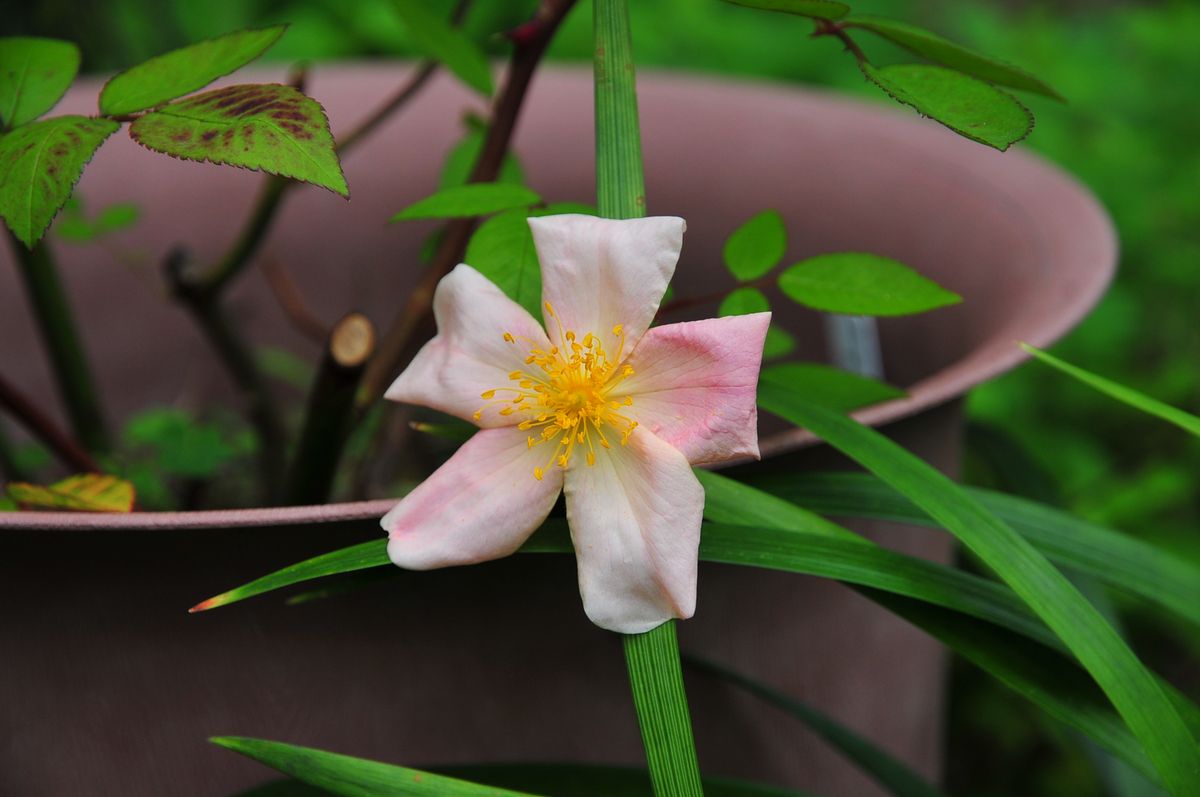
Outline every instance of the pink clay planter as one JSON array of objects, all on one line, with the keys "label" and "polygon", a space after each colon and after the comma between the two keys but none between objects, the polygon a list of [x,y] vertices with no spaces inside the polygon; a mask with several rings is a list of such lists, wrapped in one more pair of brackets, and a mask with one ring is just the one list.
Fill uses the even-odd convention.
[{"label": "pink clay planter", "polygon": [[[271,772],[206,744],[212,734],[254,735],[412,765],[480,761],[583,761],[640,764],[642,753],[618,640],[585,620],[568,558],[524,556],[475,568],[409,574],[329,600],[287,608],[277,594],[193,617],[185,609],[202,598],[293,562],[381,534],[376,521],[394,502],[381,500],[325,506],[112,516],[34,513],[0,514],[0,646],[6,651],[0,703],[0,793],[22,794],[222,795],[272,779]],[[650,213],[684,216],[689,226],[675,286],[683,298],[731,286],[720,257],[725,236],[756,211],[775,207],[789,224],[789,262],[824,251],[865,250],[897,258],[965,297],[961,306],[880,322],[887,377],[910,395],[858,414],[947,472],[956,473],[961,445],[959,398],[971,387],[1019,363],[1018,339],[1046,346],[1072,327],[1096,301],[1113,273],[1116,248],[1110,221],[1075,181],[1024,152],[996,153],[902,111],[794,89],[651,73],[639,84]],[[90,209],[123,200],[141,205],[144,220],[103,247],[58,246],[64,274],[113,420],[152,405],[230,401],[231,390],[187,316],[168,299],[155,265],[174,244],[185,243],[204,263],[229,243],[256,194],[259,175],[175,161],[141,150],[120,133],[100,150],[79,188]],[[838,584],[785,574],[702,565],[697,616],[680,627],[684,649],[721,661],[824,709],[933,778],[940,772],[943,653],[937,644]],[[433,190],[443,156],[459,137],[461,111],[482,101],[440,76],[426,92],[344,161],[353,201],[309,187],[291,193],[266,244],[323,319],[357,308],[384,325],[420,274],[417,250],[432,224],[385,225],[389,215]],[[792,720],[704,676],[688,679],[702,766],[707,774],[745,777],[834,796],[882,793]],[[589,201],[594,193],[590,70],[545,71],[535,82],[515,138],[530,184],[550,201]],[[0,365],[49,407],[55,399],[7,250],[0,265]],[[309,91],[327,108],[335,133],[348,129],[403,78],[399,67],[316,68]],[[253,339],[314,357],[313,347],[288,327],[259,273],[249,272],[234,289],[230,306]],[[806,434],[763,418],[763,456],[787,455],[788,468],[839,463]],[[948,537],[891,523],[859,525],[888,546],[942,561],[951,555]],[[777,319],[800,340],[801,358],[824,359],[820,319],[771,292]],[[75,88],[56,112],[91,113],[100,83]]]}]

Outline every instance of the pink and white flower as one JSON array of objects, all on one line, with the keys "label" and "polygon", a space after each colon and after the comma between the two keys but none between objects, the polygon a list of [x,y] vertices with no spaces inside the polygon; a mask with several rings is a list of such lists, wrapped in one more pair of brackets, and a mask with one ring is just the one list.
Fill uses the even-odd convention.
[{"label": "pink and white flower", "polygon": [[676,216],[614,221],[576,214],[529,219],[542,271],[545,327],[469,265],[459,265],[440,282],[433,301],[438,332],[386,392],[389,399],[432,407],[475,423],[481,430],[382,519],[392,562],[408,569],[429,569],[480,562],[510,555],[539,527],[564,491],[584,608],[593,623],[614,631],[640,634],[672,618],[688,618],[694,613],[698,552],[704,493],[690,465],[757,456],[756,387],[769,312],[649,327],[677,264],[686,223]]}]

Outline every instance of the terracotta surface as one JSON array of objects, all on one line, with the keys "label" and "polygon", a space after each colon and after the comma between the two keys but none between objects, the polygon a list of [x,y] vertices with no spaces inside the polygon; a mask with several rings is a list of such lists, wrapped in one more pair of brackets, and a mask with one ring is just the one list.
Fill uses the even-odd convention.
[{"label": "terracotta surface", "polygon": [[[308,508],[108,517],[50,514],[0,515],[0,644],[7,652],[0,692],[0,793],[28,795],[90,793],[220,795],[270,778],[262,768],[205,745],[206,735],[257,735],[409,764],[481,760],[639,761],[641,754],[617,639],[590,626],[581,614],[569,558],[526,557],[462,571],[399,575],[359,592],[303,606],[286,608],[275,595],[198,617],[182,610],[205,596],[313,554],[372,537],[386,502]],[[995,153],[905,113],[793,89],[657,75],[640,80],[650,212],[683,215],[690,223],[676,284],[681,297],[725,286],[720,247],[730,230],[759,209],[778,208],[791,232],[790,258],[853,247],[899,258],[966,297],[962,306],[882,324],[887,375],[911,395],[861,415],[948,473],[957,471],[960,437],[957,395],[1020,360],[1016,339],[1045,345],[1076,323],[1111,277],[1116,247],[1106,215],[1074,181],[1023,152]],[[154,265],[170,246],[183,241],[203,260],[220,254],[252,200],[259,175],[170,160],[141,151],[120,133],[99,152],[79,188],[92,210],[114,201],[136,201],[146,210],[143,224],[101,248],[60,247],[64,270],[114,419],[153,403],[199,406],[230,391],[188,319],[166,299]],[[942,653],[935,644],[837,584],[715,565],[702,572],[698,616],[680,629],[685,647],[738,667],[819,706],[932,776],[939,770]],[[480,102],[441,77],[428,92],[345,161],[352,202],[311,187],[293,192],[268,243],[321,316],[330,321],[352,307],[385,324],[419,273],[416,249],[432,225],[386,226],[387,216],[430,191],[462,110]],[[793,722],[741,695],[697,677],[689,683],[704,771],[791,785],[827,795],[878,795],[870,783]],[[515,142],[531,184],[549,200],[587,200],[593,194],[590,72],[545,73],[536,83]],[[0,366],[51,407],[54,398],[6,252],[0,254]],[[394,69],[366,68],[351,72],[316,70],[310,91],[327,106],[335,130],[345,130],[400,80]],[[314,350],[287,327],[258,273],[250,272],[235,287],[232,306],[255,339],[311,356]],[[927,531],[877,523],[870,527],[887,545],[942,560],[950,554],[947,539]],[[809,359],[824,351],[819,318],[772,300]],[[764,452],[781,453],[811,441],[764,419]],[[85,112],[94,107],[95,86],[67,97],[59,112]],[[830,458],[826,449],[798,455],[804,465]]]}]

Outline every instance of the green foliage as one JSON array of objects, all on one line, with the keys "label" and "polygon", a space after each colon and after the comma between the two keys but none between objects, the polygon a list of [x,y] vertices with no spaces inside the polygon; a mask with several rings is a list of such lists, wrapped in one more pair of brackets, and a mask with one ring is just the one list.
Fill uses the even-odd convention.
[{"label": "green foliage", "polygon": [[787,245],[787,233],[782,218],[776,210],[766,210],[751,218],[732,233],[724,245],[723,254],[725,264],[736,279],[743,282],[760,278],[769,272],[785,256]]},{"label": "green foliage", "polygon": [[541,316],[541,277],[539,264],[528,222],[529,213],[524,209],[518,208],[500,213],[485,221],[471,237],[465,256],[465,262],[493,281],[507,295],[537,318]]},{"label": "green foliage", "polygon": [[89,243],[108,234],[133,226],[140,218],[140,208],[134,203],[115,203],[107,206],[92,218],[85,216],[82,202],[73,196],[64,206],[54,227],[54,233],[60,239],[78,244]]},{"label": "green foliage", "polygon": [[23,125],[0,138],[0,213],[15,236],[30,248],[42,237],[53,218],[68,199],[86,164],[103,141],[120,127],[115,121],[77,116],[62,116]]},{"label": "green foliage", "polygon": [[[448,154],[439,179],[439,191],[465,184],[482,150],[487,132],[480,128],[471,128]],[[507,184],[523,184],[524,174],[517,157],[510,151],[505,156],[495,182]]]},{"label": "green foliage", "polygon": [[[648,773],[644,770],[630,768],[579,764],[500,764],[496,765],[468,765],[438,768],[438,772],[483,783],[558,797],[654,797],[655,793]],[[803,797],[800,793],[739,781],[716,778],[702,778],[703,794],[707,797]]]},{"label": "green foliage", "polygon": [[975,77],[990,83],[1035,93],[1061,100],[1061,96],[1043,81],[1027,72],[954,43],[916,25],[873,15],[855,15],[842,21],[847,28],[862,28],[891,41],[915,53],[956,71]]},{"label": "green foliage", "polygon": [[1159,401],[1118,383],[1092,373],[1066,362],[1027,344],[1021,344],[1022,349],[1040,361],[1115,399],[1143,412],[1172,424],[1196,436],[1200,436],[1200,418]]},{"label": "green foliage", "polygon": [[947,68],[927,65],[899,65],[877,68],[862,62],[860,67],[864,75],[892,98],[937,121],[962,136],[1002,151],[1028,135],[1034,124],[1033,115],[1014,97],[979,80]]},{"label": "green foliage", "polygon": [[412,220],[471,217],[491,214],[510,209],[531,206],[541,201],[537,193],[522,185],[499,183],[471,183],[442,190],[407,207],[392,217],[391,222]]},{"label": "green foliage", "polygon": [[107,115],[124,115],[156,107],[200,89],[222,76],[229,74],[258,58],[282,36],[287,26],[279,25],[261,29],[240,31],[175,50],[153,58],[116,75],[104,87],[100,96],[100,111]]},{"label": "green foliage", "polygon": [[726,0],[726,2],[750,8],[780,12],[818,19],[835,20],[844,16],[850,11],[850,7],[846,4],[832,0]]},{"label": "green foliage", "polygon": [[797,302],[822,311],[856,315],[889,316],[919,313],[960,302],[962,297],[944,289],[907,266],[888,258],[867,253],[848,252],[819,255],[792,265],[779,276],[779,288],[790,298]]},{"label": "green foliage", "polygon": [[224,164],[262,171],[316,184],[348,198],[349,194],[323,108],[314,100],[288,86],[250,84],[216,89],[175,102],[137,118],[130,126],[130,135],[142,146],[183,159]]},{"label": "green foliage", "polygon": [[79,68],[80,54],[78,47],[72,43],[53,39],[29,37],[0,37],[0,128],[14,128],[36,119],[53,107],[69,88]]},{"label": "green foliage", "polygon": [[35,509],[117,513],[128,513],[134,508],[135,492],[132,484],[115,476],[95,473],[72,476],[47,486],[13,482],[7,485],[7,497],[24,508]]},{"label": "green foliage", "polygon": [[848,411],[869,405],[904,397],[904,391],[874,379],[818,363],[784,363],[763,368],[760,375],[760,386],[770,386],[774,389],[803,396],[807,400],[838,411]]},{"label": "green foliage", "polygon": [[522,793],[475,784],[435,774],[283,743],[240,737],[213,737],[210,742],[251,758],[297,779],[341,797],[529,797]]},{"label": "green foliage", "polygon": [[153,452],[153,461],[162,472],[175,476],[198,479],[210,478],[232,461],[251,453],[244,438],[233,437],[221,424],[199,422],[188,413],[180,410],[163,408],[143,411],[130,421],[124,429],[124,443],[133,449],[146,448]]},{"label": "green foliage", "polygon": [[430,12],[420,0],[391,0],[417,47],[429,57],[439,61],[467,85],[486,96],[491,96],[493,89],[490,67],[486,57],[472,41],[445,21]]}]

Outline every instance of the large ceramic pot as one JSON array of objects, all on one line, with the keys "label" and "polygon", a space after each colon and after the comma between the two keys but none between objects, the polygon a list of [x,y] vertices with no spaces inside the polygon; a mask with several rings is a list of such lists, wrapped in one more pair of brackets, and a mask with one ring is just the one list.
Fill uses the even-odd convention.
[{"label": "large ceramic pot", "polygon": [[[184,610],[202,598],[291,562],[380,534],[375,520],[390,504],[385,501],[317,507],[103,517],[53,514],[0,515],[0,739],[0,792],[7,794],[221,795],[270,779],[271,773],[205,743],[214,734],[254,735],[413,765],[476,761],[640,762],[642,754],[618,638],[589,625],[581,610],[568,557],[521,557],[468,569],[410,574],[334,599],[288,608],[276,595],[194,617]],[[1018,362],[1017,339],[1046,345],[1072,326],[1100,295],[1113,270],[1115,247],[1110,223],[1089,194],[1067,176],[1020,151],[1000,155],[909,114],[798,89],[650,74],[640,82],[650,212],[684,215],[689,226],[676,286],[683,297],[726,284],[719,255],[724,236],[758,209],[777,208],[789,223],[791,259],[831,250],[868,250],[901,259],[966,297],[961,306],[881,323],[886,375],[910,395],[859,415],[950,474],[957,470],[961,440],[959,399],[969,388]],[[943,652],[930,640],[838,584],[762,571],[704,566],[696,618],[681,625],[682,645],[817,705],[933,778],[939,774]],[[187,317],[169,301],[152,264],[181,241],[204,260],[225,248],[253,199],[258,175],[152,156],[119,134],[98,153],[79,189],[89,204],[136,201],[146,213],[139,227],[103,248],[60,248],[63,270],[114,419],[153,403],[197,402],[231,391]],[[442,157],[458,136],[461,112],[480,101],[443,77],[345,161],[352,202],[307,187],[291,194],[266,248],[290,270],[316,311],[330,320],[352,307],[386,323],[420,273],[417,249],[428,227],[385,225],[388,215],[432,190]],[[800,787],[831,796],[877,794],[876,788],[793,721],[699,675],[688,682],[704,771]],[[586,200],[593,195],[591,76],[586,70],[549,70],[536,80],[515,141],[531,185],[551,200]],[[49,405],[55,401],[7,252],[0,266],[0,368]],[[335,130],[348,128],[403,78],[400,68],[316,69],[310,90],[327,108]],[[257,272],[237,284],[231,306],[254,339],[313,356],[312,346],[290,331]],[[949,558],[947,537],[882,522],[863,527],[886,545],[936,559]],[[832,460],[803,433],[764,426],[763,451],[798,467]],[[803,357],[820,359],[825,348],[819,318],[776,299],[780,321],[800,338]],[[98,83],[72,90],[60,111],[92,110]],[[112,254],[132,248],[143,256],[131,266]]]}]

